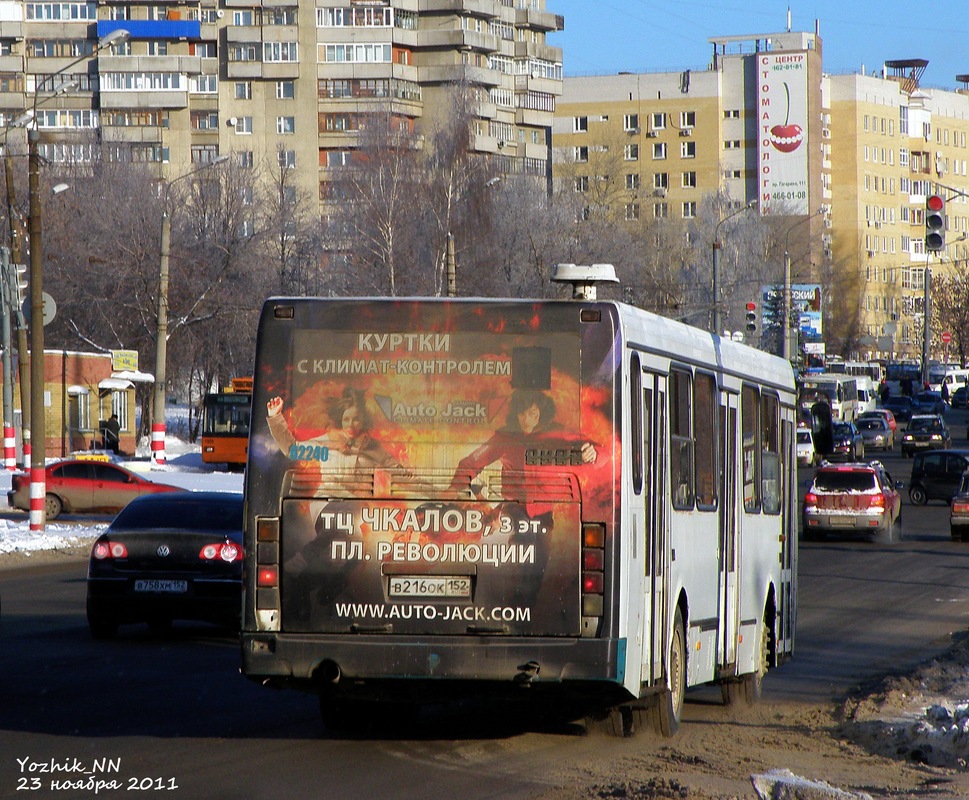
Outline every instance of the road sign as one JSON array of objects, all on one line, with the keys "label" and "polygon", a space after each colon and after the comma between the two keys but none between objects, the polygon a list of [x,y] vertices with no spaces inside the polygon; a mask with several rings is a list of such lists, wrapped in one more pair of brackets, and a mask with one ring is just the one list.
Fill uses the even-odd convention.
[{"label": "road sign", "polygon": [[[42,322],[45,327],[53,320],[56,313],[56,303],[53,297],[46,292],[42,292],[43,310]],[[31,310],[29,297],[24,300],[22,307],[24,318],[28,325],[30,324]]]},{"label": "road sign", "polygon": [[949,344],[952,340],[952,334],[948,331],[946,331],[941,334],[941,341],[945,344]]}]

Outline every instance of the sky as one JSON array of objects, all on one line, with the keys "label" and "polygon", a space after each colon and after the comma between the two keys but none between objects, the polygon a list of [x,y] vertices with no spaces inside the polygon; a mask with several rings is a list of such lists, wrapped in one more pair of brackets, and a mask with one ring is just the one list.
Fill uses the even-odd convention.
[{"label": "sky", "polygon": [[791,10],[792,30],[812,32],[819,21],[824,70],[831,73],[879,72],[886,60],[926,59],[929,63],[921,79],[921,85],[952,90],[963,87],[954,76],[969,73],[969,0],[914,0],[733,0],[685,0],[546,0],[546,11],[565,17],[565,31],[550,35],[549,44],[562,48],[565,77],[630,72],[658,72],[707,69],[712,53],[709,37],[784,32],[787,28],[787,12]]}]

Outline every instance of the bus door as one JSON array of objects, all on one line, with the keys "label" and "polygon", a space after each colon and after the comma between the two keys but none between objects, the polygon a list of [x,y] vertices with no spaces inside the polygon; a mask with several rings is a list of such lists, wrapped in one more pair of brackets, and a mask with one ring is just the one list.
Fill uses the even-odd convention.
[{"label": "bus door", "polygon": [[716,662],[722,667],[735,664],[739,619],[738,580],[738,539],[737,532],[738,522],[737,469],[742,457],[738,450],[737,434],[738,424],[738,394],[726,394],[720,403],[720,474],[719,589],[719,644]]},{"label": "bus door", "polygon": [[670,568],[668,503],[667,498],[667,451],[666,376],[644,372],[642,377],[643,401],[644,507],[644,540],[643,544],[646,596],[644,606],[643,654],[641,682],[647,686],[663,681],[666,649],[666,632],[669,626],[668,581]]}]

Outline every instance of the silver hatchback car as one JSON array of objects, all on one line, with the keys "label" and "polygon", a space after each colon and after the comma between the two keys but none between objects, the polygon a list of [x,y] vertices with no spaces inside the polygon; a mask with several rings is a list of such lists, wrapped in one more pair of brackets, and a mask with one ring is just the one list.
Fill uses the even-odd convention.
[{"label": "silver hatchback car", "polygon": [[872,450],[891,451],[894,446],[894,434],[885,418],[873,415],[860,418],[855,423],[861,434],[866,451]]}]

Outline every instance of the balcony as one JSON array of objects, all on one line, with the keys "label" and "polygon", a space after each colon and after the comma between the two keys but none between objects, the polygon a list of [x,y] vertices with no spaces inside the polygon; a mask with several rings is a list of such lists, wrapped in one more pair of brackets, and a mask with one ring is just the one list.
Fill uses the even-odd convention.
[{"label": "balcony", "polygon": [[516,9],[516,25],[520,27],[526,25],[532,29],[543,30],[547,32],[564,30],[564,16],[553,14],[547,11],[542,11],[530,9]]}]

